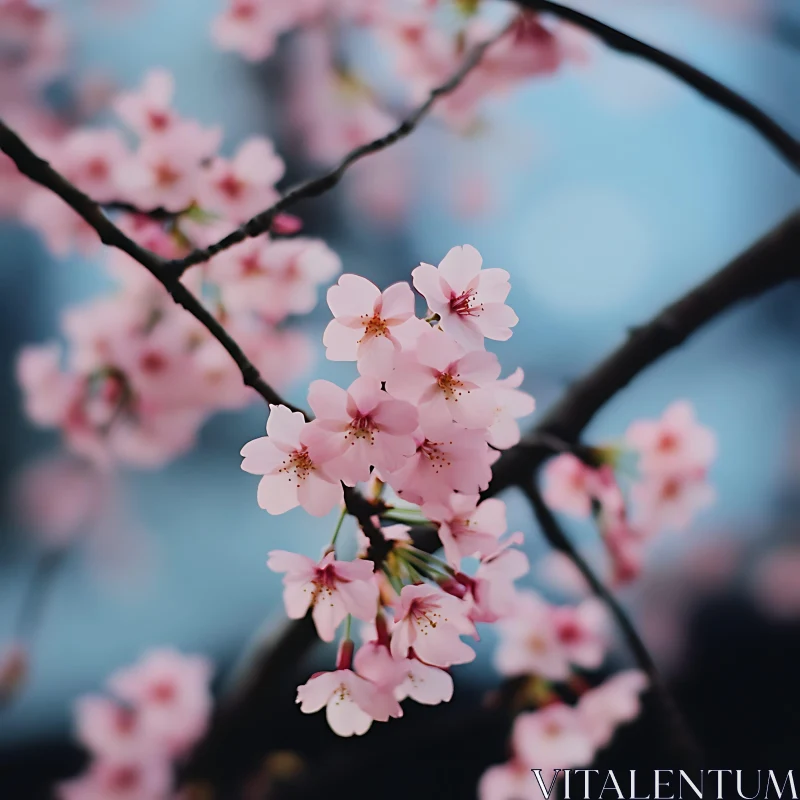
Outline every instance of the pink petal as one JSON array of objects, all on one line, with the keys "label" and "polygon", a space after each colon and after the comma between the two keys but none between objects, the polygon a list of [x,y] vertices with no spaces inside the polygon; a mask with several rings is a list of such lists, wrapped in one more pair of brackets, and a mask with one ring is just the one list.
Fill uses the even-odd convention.
[{"label": "pink petal", "polygon": [[284,475],[266,475],[260,480],[257,492],[257,498],[259,506],[273,515],[279,515],[295,507],[299,504],[297,487],[293,479]]},{"label": "pink petal", "polygon": [[404,282],[399,282],[390,286],[383,292],[380,312],[381,318],[391,325],[399,324],[414,315],[414,295],[408,283]]},{"label": "pink petal", "polygon": [[284,405],[271,405],[266,428],[269,437],[277,447],[288,452],[296,448],[305,422],[303,415],[299,412],[293,412]]},{"label": "pink petal", "polygon": [[268,555],[267,567],[271,570],[280,573],[289,572],[310,577],[314,575],[316,565],[313,560],[301,554],[289,551],[279,550],[273,550]]},{"label": "pink petal", "polygon": [[373,415],[374,420],[381,430],[392,435],[410,435],[415,431],[418,425],[418,413],[416,408],[409,403],[399,400],[386,400],[380,404]]},{"label": "pink petal", "polygon": [[356,361],[358,353],[358,344],[364,330],[346,327],[337,320],[332,320],[326,328],[323,334],[323,343],[326,348],[326,357],[333,361]]},{"label": "pink petal", "polygon": [[351,322],[358,320],[363,314],[372,317],[375,303],[381,296],[379,289],[372,282],[360,276],[351,274],[344,274],[339,279],[338,284],[329,289],[327,295],[328,304],[334,316],[346,325]]},{"label": "pink petal", "polygon": [[317,418],[322,419],[340,421],[349,423],[349,417],[346,410],[347,394],[344,390],[332,382],[324,380],[315,380],[310,384],[308,395],[308,402]]},{"label": "pink petal", "polygon": [[339,483],[332,483],[318,477],[313,471],[301,484],[297,492],[298,501],[305,510],[313,516],[321,517],[326,515],[343,500],[342,488]]},{"label": "pink petal", "polygon": [[311,678],[306,684],[298,687],[297,702],[301,704],[301,712],[306,713],[315,713],[327,704],[331,696],[342,680],[342,671],[326,672]]},{"label": "pink petal", "polygon": [[416,289],[426,300],[430,309],[436,313],[441,313],[444,309],[449,307],[449,287],[443,285],[439,272],[433,265],[422,263],[412,271],[413,284]]},{"label": "pink petal", "polygon": [[440,275],[457,295],[462,294],[466,289],[472,280],[478,276],[481,270],[482,258],[479,252],[469,244],[462,247],[453,247],[442,260],[438,267]]}]

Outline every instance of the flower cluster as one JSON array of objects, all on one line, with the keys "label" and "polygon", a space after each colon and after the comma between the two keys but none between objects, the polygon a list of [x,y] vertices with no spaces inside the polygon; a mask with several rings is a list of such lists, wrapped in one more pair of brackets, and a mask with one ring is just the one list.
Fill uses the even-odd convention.
[{"label": "flower cluster", "polygon": [[[355,58],[343,57],[343,43],[352,29],[371,37],[388,62],[386,73],[395,77],[390,96],[405,96],[408,104],[422,102],[434,88],[445,83],[460,69],[469,49],[496,36],[497,40],[457,89],[439,101],[433,112],[449,126],[463,133],[476,128],[485,99],[505,94],[530,78],[549,76],[571,60],[583,58],[582,46],[567,27],[510,6],[500,16],[485,8],[494,4],[477,2],[448,3],[383,0],[224,0],[224,8],[212,25],[212,37],[218,48],[235,51],[252,62],[274,55],[280,35],[293,31],[290,52],[289,124],[312,161],[332,165],[348,151],[380,137],[397,125],[396,102],[387,103],[377,90],[371,68],[362,67]],[[411,172],[406,155],[394,149],[371,161],[369,170],[355,169],[347,186],[360,211],[387,222],[399,216],[408,204]]]},{"label": "flower cluster", "polygon": [[111,676],[108,686],[111,696],[93,695],[78,698],[75,709],[77,738],[93,757],[84,775],[60,785],[57,796],[63,800],[166,800],[172,796],[173,768],[205,732],[211,712],[211,666],[202,656],[184,656],[172,649],[150,651],[140,662]]},{"label": "flower cluster", "polygon": [[[159,466],[190,448],[201,425],[215,411],[241,407],[253,398],[223,345],[201,324],[172,301],[160,284],[126,254],[115,250],[109,254],[108,269],[118,285],[117,292],[68,311],[61,326],[67,342],[66,360],[58,343],[25,348],[18,361],[18,378],[23,388],[28,415],[36,424],[60,429],[70,449],[98,464],[120,462],[149,467]],[[139,139],[137,150],[131,152],[121,131],[80,128],[44,148],[54,165],[86,193],[103,202],[161,209],[165,222],[127,211],[119,215],[119,224],[134,240],[166,259],[181,257],[191,245],[208,244],[277,198],[275,184],[284,170],[268,139],[254,138],[245,142],[230,161],[216,154],[220,135],[180,116],[172,106],[172,77],[164,71],[153,71],[138,91],[121,93],[112,103],[120,118]],[[317,287],[332,280],[340,270],[339,258],[319,240],[298,236],[282,239],[268,234],[231,248],[182,279],[240,345],[267,380],[280,386],[304,368],[311,356],[304,337],[281,326],[290,315],[306,314],[317,304]],[[96,243],[97,236],[69,207],[42,188],[29,194],[29,220],[38,226],[55,251],[63,251],[82,239]],[[278,218],[279,229],[296,228],[298,220]]]},{"label": "flower cluster", "polygon": [[[282,406],[271,406],[266,436],[249,442],[242,450],[244,470],[259,475],[258,504],[277,515],[299,505],[312,515],[323,516],[343,502],[343,488],[370,481],[380,502],[371,526],[364,526],[361,554],[353,561],[337,560],[334,541],[319,562],[288,551],[271,552],[268,567],[284,574],[285,606],[292,619],[311,613],[321,640],[332,642],[341,623],[348,620],[337,671],[316,676],[297,691],[302,710],[310,713],[326,706],[330,726],[340,735],[363,734],[373,721],[401,715],[400,701],[408,697],[429,705],[451,699],[453,685],[447,669],[472,660],[476,652],[460,637],[477,635],[475,623],[494,622],[513,612],[517,596],[513,582],[528,571],[528,560],[518,548],[522,534],[503,538],[507,528],[503,501],[478,497],[488,486],[498,451],[520,441],[517,418],[533,412],[534,399],[519,389],[522,372],[501,380],[499,359],[485,349],[485,339],[507,340],[518,318],[505,302],[510,289],[506,271],[482,268],[482,257],[472,246],[454,247],[437,266],[422,264],[412,271],[414,288],[427,300],[427,317],[416,317],[414,293],[408,283],[396,283],[382,292],[365,278],[347,273],[327,292],[333,318],[322,336],[329,360],[355,362],[360,375],[346,390],[324,380],[311,383],[308,399],[315,416],[312,422]],[[445,546],[445,562],[414,547],[404,521],[435,525]],[[352,616],[369,625],[370,635],[354,657],[349,627]],[[392,543],[391,551],[379,566],[369,558],[372,544],[384,538]],[[462,570],[463,558],[479,559],[473,575]]]},{"label": "flower cluster", "polygon": [[[616,582],[628,582],[640,573],[643,546],[664,529],[682,530],[687,528],[696,514],[713,503],[716,494],[707,479],[708,470],[716,456],[716,439],[713,432],[696,421],[692,406],[687,401],[677,401],[668,407],[660,419],[635,421],[626,431],[624,446],[597,450],[606,463],[595,470],[573,455],[563,454],[552,460],[546,468],[545,499],[552,508],[577,517],[596,516],[611,559],[613,577]],[[613,468],[622,461],[627,450],[638,458],[637,476],[630,484],[628,503],[622,489],[623,470]]]},{"label": "flower cluster", "polygon": [[[540,709],[521,713],[515,720],[511,740],[513,756],[507,763],[492,767],[483,774],[478,788],[479,800],[506,800],[543,795],[548,796],[560,774],[559,770],[588,766],[597,752],[609,744],[617,727],[636,718],[640,709],[639,697],[647,685],[646,677],[640,671],[631,670],[618,673],[594,689],[581,689],[577,703],[572,705],[562,702],[546,687],[539,687]],[[540,772],[535,774],[530,767],[535,764]]]}]

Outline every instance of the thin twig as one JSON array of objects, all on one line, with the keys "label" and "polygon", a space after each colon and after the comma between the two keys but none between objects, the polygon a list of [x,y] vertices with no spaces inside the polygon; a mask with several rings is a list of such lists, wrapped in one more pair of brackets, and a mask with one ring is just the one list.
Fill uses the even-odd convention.
[{"label": "thin twig", "polygon": [[419,106],[393,130],[384,136],[356,148],[347,154],[338,165],[319,177],[305,182],[291,189],[272,206],[260,213],[219,241],[205,248],[198,249],[179,259],[168,262],[167,267],[171,274],[179,277],[190,267],[207,261],[215,255],[249,238],[253,238],[268,232],[277,214],[295,205],[302,200],[322,195],[336,186],[350,167],[367,156],[384,150],[411,134],[428,114],[439,99],[455,91],[479,63],[490,46],[507,33],[507,27],[491,38],[472,48],[459,69],[449,80],[432,90],[426,100]]},{"label": "thin twig", "polygon": [[592,33],[614,50],[640,58],[659,67],[693,88],[705,97],[741,119],[755,130],[775,148],[795,171],[800,171],[800,142],[765,112],[747,99],[712,77],[686,62],[615,28],[589,15],[550,0],[516,0],[517,5],[532,11],[547,12]]},{"label": "thin twig", "polygon": [[651,690],[666,720],[665,729],[672,738],[674,751],[681,759],[683,768],[697,768],[702,762],[701,751],[692,733],[664,683],[652,657],[625,611],[614,596],[596,575],[567,537],[543,499],[533,475],[523,488],[530,502],[537,520],[548,543],[554,548],[568,557],[578,569],[595,595],[603,602],[613,616],[638,665],[648,676]]}]

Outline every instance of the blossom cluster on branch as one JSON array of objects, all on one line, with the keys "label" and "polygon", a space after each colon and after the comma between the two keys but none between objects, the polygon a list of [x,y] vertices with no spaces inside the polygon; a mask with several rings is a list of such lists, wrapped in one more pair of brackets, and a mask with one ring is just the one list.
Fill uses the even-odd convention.
[{"label": "blossom cluster on branch", "polygon": [[78,698],[75,704],[75,723],[77,738],[93,758],[82,775],[58,786],[59,800],[162,800],[173,796],[173,770],[203,734],[208,724],[212,706],[210,690],[211,666],[203,657],[184,655],[171,648],[149,651],[137,664],[114,673],[107,683],[110,695],[89,695]]},{"label": "blossom cluster on branch", "polygon": [[[119,287],[114,293],[69,310],[63,317],[62,331],[67,343],[66,359],[59,343],[24,348],[17,367],[29,417],[39,425],[60,429],[70,449],[100,465],[123,463],[156,468],[190,449],[205,419],[219,410],[240,408],[252,400],[236,364],[207,328],[175,304],[160,284],[128,255],[117,250],[108,253],[107,268]],[[168,211],[166,222],[135,211],[119,212],[118,225],[136,241],[163,258],[178,258],[194,245],[213,241],[277,198],[276,182],[283,173],[283,164],[268,140],[259,136],[245,141],[231,160],[215,154],[221,134],[180,117],[171,106],[173,82],[168,72],[153,71],[138,91],[120,93],[112,105],[140,142],[130,151],[121,130],[80,128],[43,150],[63,174],[88,194],[102,201]],[[283,325],[289,316],[309,313],[317,303],[317,285],[329,282],[340,270],[340,259],[320,240],[299,236],[280,239],[267,234],[232,247],[182,279],[238,342],[265,378],[281,386],[305,368],[311,356],[304,336]],[[43,188],[33,188],[25,201],[40,210],[29,216],[57,252],[81,240],[97,245],[96,233],[63,202]],[[296,229],[299,220],[284,215],[277,220],[278,230]]]}]

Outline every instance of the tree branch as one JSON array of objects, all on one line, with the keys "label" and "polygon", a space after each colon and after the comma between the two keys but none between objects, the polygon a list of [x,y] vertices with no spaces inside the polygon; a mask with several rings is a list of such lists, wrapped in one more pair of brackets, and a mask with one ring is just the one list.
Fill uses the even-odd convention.
[{"label": "tree branch", "polygon": [[506,27],[494,36],[476,46],[471,50],[458,70],[448,81],[432,90],[426,100],[419,106],[393,130],[384,136],[354,149],[344,157],[338,165],[319,177],[302,183],[288,191],[274,205],[260,213],[219,241],[205,248],[195,250],[183,258],[168,262],[167,268],[172,275],[180,277],[190,267],[207,261],[215,255],[249,238],[253,238],[268,232],[276,216],[301,201],[324,194],[336,186],[350,167],[367,156],[382,151],[411,134],[428,114],[439,99],[455,91],[480,62],[488,48],[506,33]]},{"label": "tree branch", "polygon": [[638,57],[659,67],[693,88],[705,97],[738,117],[753,128],[777,150],[795,171],[800,171],[800,142],[766,113],[735,91],[688,63],[657,48],[620,31],[589,15],[549,0],[515,0],[517,5],[529,10],[549,13],[592,33],[614,50]]}]

